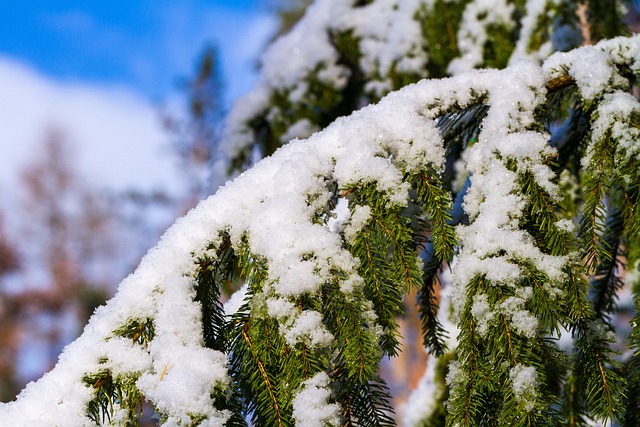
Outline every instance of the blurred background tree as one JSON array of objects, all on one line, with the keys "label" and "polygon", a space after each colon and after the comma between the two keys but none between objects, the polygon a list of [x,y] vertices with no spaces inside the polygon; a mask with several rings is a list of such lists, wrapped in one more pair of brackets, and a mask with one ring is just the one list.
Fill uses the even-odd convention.
[{"label": "blurred background tree", "polygon": [[170,223],[212,192],[211,167],[224,113],[222,80],[217,50],[213,45],[206,45],[196,63],[193,76],[181,78],[179,84],[187,104],[187,111],[174,116],[162,109],[160,115],[166,129],[173,137],[167,152],[175,159],[185,192],[176,196],[160,190],[144,191],[129,189],[118,193],[96,186],[77,162],[81,145],[73,143],[63,127],[54,123],[47,128],[36,152],[21,172],[20,187],[21,205],[14,207],[19,213],[21,229],[5,231],[0,220],[0,402],[12,401],[26,383],[39,377],[54,365],[62,348],[77,337],[95,309],[113,295],[116,284],[136,266],[140,258]]}]

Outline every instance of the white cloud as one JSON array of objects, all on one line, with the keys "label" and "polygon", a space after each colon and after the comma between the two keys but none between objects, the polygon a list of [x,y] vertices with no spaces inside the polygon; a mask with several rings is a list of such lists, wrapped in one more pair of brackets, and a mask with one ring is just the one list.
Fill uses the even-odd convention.
[{"label": "white cloud", "polygon": [[155,107],[134,92],[123,87],[111,86],[100,86],[77,83],[62,83],[49,78],[10,58],[0,56],[0,155],[0,195],[15,192],[20,169],[29,162],[32,154],[43,138],[48,127],[55,127],[63,130],[78,151],[77,165],[80,172],[98,186],[119,190],[127,188],[149,189],[160,188],[177,189],[175,168],[168,152],[170,137],[161,127]]},{"label": "white cloud", "polygon": [[[117,51],[119,59],[129,63],[130,77],[122,76],[121,84],[109,84],[91,77],[93,82],[64,80],[44,74],[14,57],[0,54],[0,207],[8,206],[7,197],[14,203],[19,189],[18,173],[29,161],[48,128],[55,127],[63,130],[78,151],[78,171],[96,186],[120,190],[133,187],[144,190],[167,186],[177,192],[175,165],[169,153],[169,136],[162,129],[157,108],[146,98],[150,92],[147,85],[154,87],[153,96],[160,94],[169,110],[179,115],[185,94],[169,90],[162,82],[192,75],[198,55],[207,41],[215,43],[219,49],[226,99],[230,100],[249,90],[256,77],[255,64],[276,25],[276,19],[264,10],[239,9],[220,7],[204,7],[197,1],[186,1],[179,4],[163,5],[154,11],[153,24],[143,32],[134,34],[130,30],[101,25],[89,12],[71,11],[48,17],[43,23],[56,28],[69,24],[83,36],[75,39],[82,51],[93,51],[86,44],[94,45],[104,38],[104,61],[109,62],[106,53]],[[72,51],[68,60],[75,61]],[[112,36],[119,33],[116,41]]]}]

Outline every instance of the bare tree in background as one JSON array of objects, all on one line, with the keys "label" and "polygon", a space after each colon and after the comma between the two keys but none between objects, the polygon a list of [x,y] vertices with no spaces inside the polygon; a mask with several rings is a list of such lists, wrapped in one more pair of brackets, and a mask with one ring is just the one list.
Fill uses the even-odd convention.
[{"label": "bare tree in background", "polygon": [[19,268],[19,258],[14,244],[7,238],[4,226],[3,217],[0,215],[0,400],[5,401],[13,398],[20,387],[15,380],[15,374],[16,356],[18,344],[17,329],[17,320],[11,303],[11,299],[7,292],[3,279],[9,274],[16,272]]},{"label": "bare tree in background", "polygon": [[[32,163],[24,168],[21,175],[23,206],[17,208],[21,213],[21,223],[25,225],[19,241],[10,242],[0,233],[0,278],[8,272],[17,272],[12,288],[0,287],[0,398],[4,401],[11,400],[29,378],[21,378],[19,364],[27,348],[38,348],[36,360],[46,362],[42,369],[49,369],[55,362],[62,347],[78,335],[80,326],[84,324],[97,306],[103,303],[114,290],[108,287],[120,278],[123,268],[116,265],[122,259],[117,257],[117,217],[113,201],[96,189],[89,186],[76,170],[76,154],[62,131],[57,128],[49,128]],[[17,271],[19,263],[28,268]]]}]

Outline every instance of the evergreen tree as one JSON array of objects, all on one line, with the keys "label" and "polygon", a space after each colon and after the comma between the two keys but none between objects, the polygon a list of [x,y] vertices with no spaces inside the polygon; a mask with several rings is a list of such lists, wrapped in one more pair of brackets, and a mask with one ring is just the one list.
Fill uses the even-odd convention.
[{"label": "evergreen tree", "polygon": [[[163,425],[382,426],[395,424],[388,388],[378,374],[380,360],[400,352],[397,318],[408,290],[418,289],[424,344],[431,356],[428,373],[410,408],[411,423],[427,426],[587,426],[599,421],[635,427],[640,419],[640,334],[633,319],[629,332],[617,324],[625,286],[630,288],[638,309],[640,242],[640,105],[637,98],[640,73],[640,36],[630,36],[624,23],[622,1],[513,0],[316,0],[292,29],[275,41],[264,55],[261,76],[255,90],[237,102],[227,118],[219,165],[239,176],[178,221],[121,286],[117,296],[93,315],[83,335],[63,352],[54,371],[27,387],[17,401],[0,406],[0,425],[135,425],[141,401],[152,401]],[[244,286],[223,306],[220,293],[231,281]]]},{"label": "evergreen tree", "polygon": [[187,184],[187,190],[184,203],[187,209],[192,207],[201,199],[211,194],[212,190],[211,167],[216,150],[215,146],[224,114],[221,76],[217,49],[211,45],[207,45],[200,54],[195,69],[194,75],[181,81],[181,86],[187,98],[188,118],[180,118],[167,112],[163,116],[163,123],[165,127],[174,137],[172,148],[180,163],[180,168]]}]

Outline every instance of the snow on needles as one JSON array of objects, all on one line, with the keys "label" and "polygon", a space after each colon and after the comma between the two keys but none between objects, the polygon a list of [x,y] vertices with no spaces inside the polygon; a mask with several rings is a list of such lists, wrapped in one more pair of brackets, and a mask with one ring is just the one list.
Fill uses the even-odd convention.
[{"label": "snow on needles", "polygon": [[[424,81],[388,95],[377,105],[370,106],[339,120],[306,140],[295,140],[226,185],[175,223],[142,261],[138,269],[121,283],[117,295],[93,315],[81,337],[65,348],[55,368],[38,381],[28,385],[16,401],[0,405],[0,426],[91,426],[85,412],[95,390],[82,379],[87,375],[107,370],[115,376],[135,378],[138,389],[168,418],[164,425],[186,425],[193,415],[209,426],[223,426],[230,414],[214,408],[211,391],[228,385],[227,355],[204,347],[199,303],[195,303],[195,261],[226,232],[235,248],[248,243],[251,253],[267,262],[269,276],[260,292],[266,313],[285,322],[281,332],[288,343],[304,342],[312,346],[325,346],[333,339],[316,310],[300,310],[290,303],[300,296],[318,297],[322,284],[338,270],[344,293],[364,283],[357,273],[358,262],[345,248],[342,227],[318,224],[317,217],[331,197],[326,180],[340,188],[358,182],[374,183],[390,204],[404,206],[408,197],[408,185],[402,178],[429,165],[441,170],[444,160],[444,145],[435,124],[440,116],[483,101],[491,106],[478,141],[465,158],[472,185],[464,202],[472,223],[459,229],[462,250],[454,270],[454,311],[459,312],[465,284],[476,275],[486,275],[489,280],[514,285],[520,272],[512,257],[529,261],[554,283],[561,281],[564,259],[543,254],[517,225],[526,202],[513,183],[515,174],[504,165],[510,159],[553,196],[556,187],[545,161],[552,153],[543,134],[531,130],[534,110],[543,101],[545,80],[554,74],[528,62],[500,71],[475,71],[439,81]],[[294,418],[301,419],[301,405],[313,404],[314,410],[303,413],[308,426],[334,422],[338,412],[330,400],[326,379],[321,373],[308,380],[294,400]],[[595,46],[613,61],[637,69],[638,53],[639,37]],[[153,320],[155,335],[145,349],[126,343],[113,332],[135,320]],[[511,379],[515,396],[524,400],[535,393],[536,377],[526,366],[512,372]],[[512,320],[520,332],[533,322],[524,309],[529,294],[524,290],[505,305],[520,313]],[[553,64],[566,71],[581,60],[581,52],[592,59],[594,50],[579,50],[565,58],[555,58]],[[351,215],[360,224],[368,219],[368,211],[362,210]]]},{"label": "snow on needles", "polygon": [[[536,182],[552,196],[557,193],[552,171],[544,164],[554,152],[547,143],[547,135],[529,130],[534,121],[533,110],[544,101],[545,90],[542,70],[531,63],[522,62],[501,72],[500,78],[485,80],[490,85],[481,89],[488,93],[488,101],[491,106],[476,144],[468,150],[464,156],[466,167],[471,176],[471,186],[464,200],[465,209],[470,218],[470,225],[459,227],[458,232],[462,249],[454,269],[454,279],[452,288],[454,317],[460,314],[466,300],[466,285],[476,276],[484,276],[491,282],[516,286],[521,274],[520,268],[513,260],[527,260],[545,273],[551,282],[559,283],[563,276],[564,258],[544,254],[535,244],[531,236],[519,226],[526,204],[526,196],[520,193],[517,183],[517,172],[526,172],[535,177]],[[474,303],[474,312],[477,320],[485,320],[479,326],[481,331],[488,327],[487,322],[494,318],[484,297],[478,296]],[[506,166],[509,161],[517,165],[518,171],[513,171]],[[519,93],[516,100],[513,93]]]},{"label": "snow on needles", "polygon": [[458,43],[460,51],[460,56],[452,61],[449,65],[448,72],[453,75],[472,70],[484,62],[484,47],[488,38],[487,29],[493,26],[498,27],[503,26],[509,30],[515,25],[512,17],[514,10],[514,5],[510,2],[506,0],[477,0],[470,3],[465,9],[461,21],[461,25],[458,31]]},{"label": "snow on needles", "polygon": [[[293,138],[306,138],[318,129],[318,124],[304,118],[288,124],[286,114],[275,100],[284,97],[293,108],[308,103],[320,86],[324,96],[334,94],[338,98],[352,77],[352,70],[343,64],[354,61],[349,65],[363,75],[363,92],[374,99],[378,99],[393,89],[393,74],[428,77],[429,53],[440,49],[439,45],[429,46],[429,39],[425,37],[424,16],[439,15],[435,0],[378,0],[367,2],[352,0],[314,0],[293,29],[269,46],[261,59],[261,71],[258,82],[248,94],[236,101],[226,120],[220,144],[220,159],[217,168],[225,169],[229,160],[245,155],[249,157],[256,138],[251,124],[261,119],[285,128],[279,139],[282,144]],[[527,13],[520,26],[516,21],[513,2],[506,0],[470,0],[465,2],[463,15],[457,37],[460,54],[449,65],[449,73],[455,75],[485,64],[485,42],[490,38],[486,28],[497,27],[509,31],[520,27],[518,41],[511,62],[524,59],[544,60],[552,50],[550,40],[535,51],[531,51],[531,39],[537,24],[556,7],[557,0],[528,0],[526,4]]]},{"label": "snow on needles", "polygon": [[341,407],[336,403],[329,403],[331,392],[329,388],[329,378],[326,373],[321,372],[303,383],[303,389],[298,393],[293,402],[293,417],[298,427],[313,427],[336,426],[340,425],[340,419]]}]

